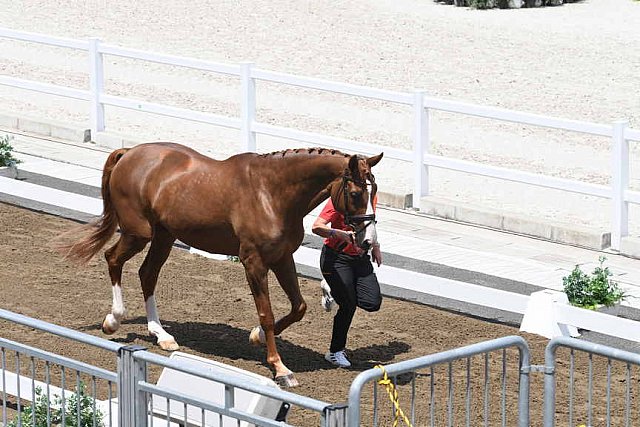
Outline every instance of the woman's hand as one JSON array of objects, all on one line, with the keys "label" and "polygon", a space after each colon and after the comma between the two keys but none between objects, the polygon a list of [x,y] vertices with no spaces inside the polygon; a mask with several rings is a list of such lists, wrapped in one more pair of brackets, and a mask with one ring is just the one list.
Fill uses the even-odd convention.
[{"label": "woman's hand", "polygon": [[380,250],[380,246],[378,244],[374,244],[372,247],[372,253],[371,251],[373,261],[377,262],[378,268],[382,263],[382,254]]},{"label": "woman's hand", "polygon": [[330,228],[328,221],[323,218],[318,217],[315,221],[312,227],[312,232],[315,234],[325,238],[335,238],[341,242],[350,243],[355,243],[355,233],[352,231],[347,231],[336,229]]},{"label": "woman's hand", "polygon": [[330,236],[331,237],[337,238],[339,241],[347,243],[354,243],[355,241],[355,232],[336,229],[331,229]]}]

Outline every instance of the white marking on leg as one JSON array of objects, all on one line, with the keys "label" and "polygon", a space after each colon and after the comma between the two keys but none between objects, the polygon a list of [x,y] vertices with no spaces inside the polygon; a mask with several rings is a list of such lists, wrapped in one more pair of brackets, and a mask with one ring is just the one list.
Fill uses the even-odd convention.
[{"label": "white marking on leg", "polygon": [[112,286],[112,292],[113,296],[112,303],[112,308],[111,313],[107,314],[105,321],[106,326],[112,331],[115,332],[120,326],[120,321],[124,318],[125,312],[125,308],[123,303],[122,290],[120,285],[117,283]]},{"label": "white marking on leg", "polygon": [[175,341],[174,337],[166,332],[161,325],[157,311],[157,307],[154,294],[152,295],[146,300],[145,305],[148,322],[148,329],[150,333],[157,337],[158,343],[162,341]]}]

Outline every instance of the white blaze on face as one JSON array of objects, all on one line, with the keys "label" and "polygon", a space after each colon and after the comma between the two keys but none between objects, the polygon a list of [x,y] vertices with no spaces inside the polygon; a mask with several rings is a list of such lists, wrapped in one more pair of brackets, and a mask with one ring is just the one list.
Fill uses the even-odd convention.
[{"label": "white blaze on face", "polygon": [[[365,233],[364,241],[369,241],[372,245],[377,243],[377,234],[375,221],[374,221],[366,228]],[[371,196],[368,201],[366,215],[373,215],[374,213],[373,207],[371,201]]]},{"label": "white blaze on face", "polygon": [[164,330],[160,322],[157,310],[157,307],[154,294],[145,301],[145,306],[147,315],[148,323],[148,329],[151,334],[157,337],[158,342],[167,341],[174,341],[174,338]]}]

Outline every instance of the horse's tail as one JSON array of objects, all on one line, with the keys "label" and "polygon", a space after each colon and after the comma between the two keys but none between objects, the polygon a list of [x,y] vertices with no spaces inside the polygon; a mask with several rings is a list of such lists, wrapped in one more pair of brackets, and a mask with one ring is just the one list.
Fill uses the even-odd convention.
[{"label": "horse's tail", "polygon": [[126,148],[122,148],[114,151],[109,155],[105,163],[103,170],[101,190],[103,202],[103,211],[100,217],[96,220],[80,227],[80,231],[76,229],[68,232],[77,235],[78,231],[86,235],[71,243],[57,245],[58,249],[65,253],[65,257],[80,263],[87,263],[106,244],[116,231],[118,224],[118,219],[117,214],[111,200],[110,187],[109,183],[113,169],[122,156],[129,150]]}]

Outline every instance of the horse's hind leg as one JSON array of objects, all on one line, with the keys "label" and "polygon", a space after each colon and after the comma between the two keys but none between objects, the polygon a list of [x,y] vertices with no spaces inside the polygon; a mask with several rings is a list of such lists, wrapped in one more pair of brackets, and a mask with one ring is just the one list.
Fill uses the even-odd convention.
[{"label": "horse's hind leg", "polygon": [[304,316],[307,306],[301,294],[293,256],[290,255],[285,257],[276,264],[271,267],[280,285],[286,294],[291,304],[291,311],[285,316],[278,320],[275,324],[274,331],[275,335],[278,335],[292,324],[301,320]]},{"label": "horse's hind leg", "polygon": [[121,280],[123,264],[144,248],[150,239],[124,234],[122,234],[117,243],[105,252],[105,257],[107,261],[112,287],[112,292],[113,296],[111,312],[105,316],[102,326],[102,331],[107,334],[112,334],[116,332],[125,313],[125,309],[122,296]]},{"label": "horse's hind leg", "polygon": [[166,261],[171,251],[173,243],[175,239],[167,230],[156,225],[149,251],[139,271],[139,274],[145,301],[149,332],[157,338],[158,343],[162,349],[170,351],[176,351],[179,347],[173,336],[167,333],[162,326],[159,317],[154,294],[160,270]]}]

